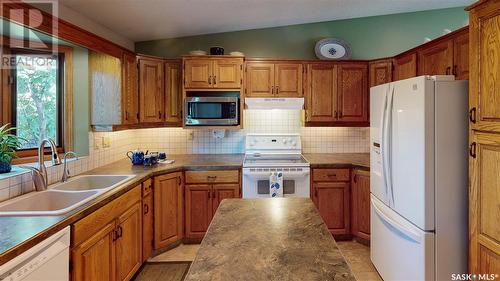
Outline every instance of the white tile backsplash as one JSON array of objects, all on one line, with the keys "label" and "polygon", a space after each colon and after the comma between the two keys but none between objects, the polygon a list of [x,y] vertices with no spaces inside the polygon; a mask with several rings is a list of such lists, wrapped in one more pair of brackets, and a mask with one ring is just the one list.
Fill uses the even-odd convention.
[{"label": "white tile backsplash", "polygon": [[[244,147],[246,133],[300,133],[302,137],[302,148],[304,153],[330,153],[369,152],[369,128],[356,128],[302,127],[302,112],[297,110],[244,110],[244,130],[227,130],[224,138],[220,139],[214,138],[211,130],[206,130],[175,128],[162,128],[142,129],[113,132],[89,132],[89,155],[67,163],[71,175],[75,175],[110,163],[125,158],[127,151],[138,148],[145,151],[162,151],[171,154],[217,154],[244,153]],[[0,202],[34,190],[33,184],[29,172],[0,180]],[[53,167],[48,167],[49,183],[54,183],[61,180],[63,165]],[[102,137],[109,137],[110,147],[102,149]],[[95,142],[98,142],[100,148],[96,149]]]}]

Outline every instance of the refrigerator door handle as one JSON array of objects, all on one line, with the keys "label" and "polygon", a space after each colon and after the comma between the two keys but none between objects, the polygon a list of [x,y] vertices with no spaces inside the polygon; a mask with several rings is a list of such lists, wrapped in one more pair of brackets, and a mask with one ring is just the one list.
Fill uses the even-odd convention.
[{"label": "refrigerator door handle", "polygon": [[390,83],[384,97],[384,107],[382,111],[382,123],[380,127],[382,128],[381,136],[382,150],[382,174],[384,178],[385,196],[385,200],[389,202],[389,197],[388,199],[390,182],[388,167],[389,167],[389,147],[387,144],[387,138],[386,133],[387,135],[388,127],[387,129],[389,119],[388,116],[389,94],[391,89],[391,85]]},{"label": "refrigerator door handle", "polygon": [[380,203],[376,202],[372,197],[371,199],[371,203],[373,208],[375,212],[383,221],[391,226],[399,232],[417,243],[422,243],[422,237],[417,233],[411,229],[408,228],[395,220],[395,219],[391,218],[391,215],[385,213],[379,206]]},{"label": "refrigerator door handle", "polygon": [[393,179],[392,158],[392,130],[393,114],[392,116],[394,100],[395,87],[394,84],[390,93],[387,112],[387,126],[386,130],[387,134],[387,145],[388,149],[387,158],[388,158],[387,163],[387,168],[388,188],[389,192],[390,190],[390,195],[388,199],[390,203],[392,198],[392,206],[395,206],[395,202],[393,182],[392,177]]}]

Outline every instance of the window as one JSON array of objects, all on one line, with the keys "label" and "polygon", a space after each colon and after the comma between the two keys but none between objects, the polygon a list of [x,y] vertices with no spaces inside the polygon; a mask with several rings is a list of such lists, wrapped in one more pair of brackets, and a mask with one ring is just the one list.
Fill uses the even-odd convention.
[{"label": "window", "polygon": [[11,81],[12,89],[11,93],[12,109],[12,123],[16,128],[16,134],[26,140],[20,149],[23,150],[37,148],[42,139],[49,138],[53,139],[60,148],[63,144],[63,104],[64,54],[56,54],[27,50],[20,50],[12,49],[12,55],[16,62],[16,66],[12,71],[11,77],[14,79]]},{"label": "window", "polygon": [[10,44],[0,45],[2,58],[2,67],[0,67],[0,124],[10,123],[17,128],[16,134],[27,140],[17,152],[18,158],[13,159],[14,164],[26,163],[36,161],[37,149],[41,139],[46,138],[52,138],[56,143],[60,152],[73,150],[73,48],[65,45],[51,45],[14,38],[7,40],[2,40]]}]

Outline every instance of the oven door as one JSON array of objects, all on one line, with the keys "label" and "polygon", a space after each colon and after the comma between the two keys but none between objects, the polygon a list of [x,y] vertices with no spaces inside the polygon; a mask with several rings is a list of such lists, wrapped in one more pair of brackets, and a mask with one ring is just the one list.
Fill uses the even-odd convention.
[{"label": "oven door", "polygon": [[297,167],[295,168],[243,168],[243,177],[242,198],[270,198],[270,188],[269,186],[270,176],[272,172],[281,171],[283,172],[283,185],[284,197],[303,197],[310,198],[310,167]]},{"label": "oven door", "polygon": [[238,98],[234,97],[190,97],[186,99],[185,108],[185,125],[239,125],[239,105]]}]

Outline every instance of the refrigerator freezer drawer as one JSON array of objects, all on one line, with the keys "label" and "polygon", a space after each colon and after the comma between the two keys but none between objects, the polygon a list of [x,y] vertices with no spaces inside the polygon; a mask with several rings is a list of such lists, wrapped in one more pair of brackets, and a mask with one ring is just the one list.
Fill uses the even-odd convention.
[{"label": "refrigerator freezer drawer", "polygon": [[380,274],[385,281],[399,280],[434,280],[434,233],[424,231],[415,226],[385,205],[382,201],[371,195],[371,260]]}]

